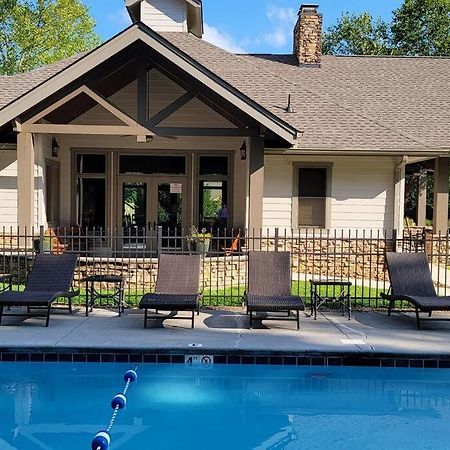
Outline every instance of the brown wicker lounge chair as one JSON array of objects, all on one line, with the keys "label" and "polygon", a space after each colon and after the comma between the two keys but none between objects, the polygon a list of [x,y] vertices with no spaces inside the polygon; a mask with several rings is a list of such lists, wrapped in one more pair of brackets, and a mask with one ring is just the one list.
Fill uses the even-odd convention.
[{"label": "brown wicker lounge chair", "polygon": [[[409,302],[414,306],[416,317],[417,329],[421,329],[421,321],[428,320],[442,321],[450,319],[435,318],[431,319],[432,311],[450,311],[450,297],[438,297],[435,290],[427,257],[425,253],[396,253],[390,252],[386,254],[386,259],[391,285],[390,292],[387,294],[381,293],[381,297],[389,301],[389,306],[388,315],[390,316],[395,307],[395,301],[404,301]],[[428,313],[429,318],[425,319],[420,317],[420,313]]]},{"label": "brown wicker lounge chair", "polygon": [[[252,328],[254,318],[254,313],[275,313],[286,312],[288,317],[268,317],[264,316],[261,320],[296,320],[298,329],[300,328],[299,317],[299,312],[304,309],[304,302],[300,297],[291,295],[291,277],[290,252],[257,252],[253,251],[249,253],[248,272],[248,290],[245,296],[247,308],[247,312],[250,316],[250,328]],[[295,311],[296,315],[293,319],[290,311]]]},{"label": "brown wicker lounge chair", "polygon": [[153,319],[162,318],[159,316],[148,316],[148,309],[155,309],[157,315],[159,310],[166,311],[192,311],[192,317],[176,317],[166,316],[166,318],[174,318],[182,320],[192,320],[191,325],[193,329],[195,325],[195,312],[199,313],[199,302],[201,295],[199,290],[200,272],[200,265],[201,259],[200,255],[189,255],[161,254],[159,258],[158,269],[158,273],[155,293],[147,294],[142,297],[139,307],[145,311],[144,320],[144,328],[147,328],[147,321]]},{"label": "brown wicker lounge chair", "polygon": [[[27,280],[25,290],[21,292],[9,290],[0,294],[0,325],[3,316],[9,316],[46,317],[46,322],[45,326],[48,327],[50,316],[52,303],[59,298],[67,298],[69,302],[69,312],[72,313],[72,308],[71,299],[79,295],[79,291],[71,291],[71,286],[78,258],[78,256],[73,254],[56,255],[42,254],[37,254]],[[27,314],[18,314],[14,313],[8,314],[4,314],[4,308],[17,307],[27,307]],[[46,314],[32,313],[30,309],[44,309]]]}]

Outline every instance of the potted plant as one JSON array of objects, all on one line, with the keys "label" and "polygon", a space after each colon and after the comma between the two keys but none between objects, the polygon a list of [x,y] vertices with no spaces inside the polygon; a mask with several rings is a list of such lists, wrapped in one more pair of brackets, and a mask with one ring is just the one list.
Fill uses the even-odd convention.
[{"label": "potted plant", "polygon": [[199,232],[196,227],[192,227],[189,234],[188,239],[188,243],[190,251],[194,251],[203,255],[205,255],[209,252],[212,234],[206,232],[206,229],[203,229]]}]

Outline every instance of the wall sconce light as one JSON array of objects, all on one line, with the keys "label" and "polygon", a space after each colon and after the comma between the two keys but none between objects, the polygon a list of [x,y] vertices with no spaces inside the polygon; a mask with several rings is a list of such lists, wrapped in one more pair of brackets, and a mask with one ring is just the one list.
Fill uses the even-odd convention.
[{"label": "wall sconce light", "polygon": [[247,158],[247,145],[246,140],[244,140],[242,145],[240,149],[240,154],[241,160],[246,160]]},{"label": "wall sconce light", "polygon": [[57,158],[59,155],[60,147],[58,143],[55,138],[56,137],[53,137],[52,142],[51,151],[52,149],[52,157],[53,157]]}]

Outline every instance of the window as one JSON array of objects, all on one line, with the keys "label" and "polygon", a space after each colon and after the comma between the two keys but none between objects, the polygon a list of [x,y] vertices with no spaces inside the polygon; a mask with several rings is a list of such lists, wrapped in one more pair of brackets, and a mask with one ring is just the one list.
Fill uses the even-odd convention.
[{"label": "window", "polygon": [[199,204],[200,208],[200,226],[208,228],[226,228],[228,221],[228,208],[227,204],[228,192],[228,185],[227,181],[200,181]]},{"label": "window", "polygon": [[229,163],[227,156],[200,156],[199,167],[199,175],[209,175],[228,176],[229,168],[228,169]]},{"label": "window", "polygon": [[60,194],[59,182],[60,178],[60,166],[58,162],[54,161],[46,161],[45,172],[45,184],[46,188],[45,193],[45,205],[47,221],[50,226],[58,226],[60,218],[59,212]]},{"label": "window", "polygon": [[305,227],[326,227],[326,213],[327,197],[328,173],[329,169],[325,168],[311,168],[303,167],[298,169],[298,226]]},{"label": "window", "polygon": [[107,200],[106,193],[106,171],[107,163],[105,154],[77,154],[76,161],[77,172],[76,177],[76,212],[77,224],[86,229],[99,228],[104,229],[106,224],[106,204]]},{"label": "window", "polygon": [[119,172],[121,174],[156,174],[179,175],[186,175],[186,158],[183,156],[150,156],[144,155],[140,156],[132,155],[120,155]]},{"label": "window", "polygon": [[198,201],[199,221],[200,228],[226,228],[229,224],[229,191],[229,156],[200,156],[198,161],[199,193]]}]

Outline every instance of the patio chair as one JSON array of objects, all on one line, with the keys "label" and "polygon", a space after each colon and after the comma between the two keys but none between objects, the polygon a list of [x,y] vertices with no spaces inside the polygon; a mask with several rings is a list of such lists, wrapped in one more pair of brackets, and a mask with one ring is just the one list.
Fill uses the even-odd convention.
[{"label": "patio chair", "polygon": [[[61,298],[67,298],[69,303],[69,312],[72,313],[72,299],[79,295],[79,291],[71,291],[71,286],[78,258],[78,256],[73,254],[54,255],[46,254],[37,254],[27,280],[25,290],[21,292],[9,290],[0,294],[0,325],[3,316],[10,316],[19,317],[23,316],[30,317],[46,317],[46,322],[45,326],[48,328],[52,304],[55,300]],[[27,307],[27,314],[4,313],[4,308],[9,308],[12,307]],[[45,309],[46,314],[32,313],[30,309]]]},{"label": "patio chair", "polygon": [[[254,313],[280,313],[287,312],[287,317],[265,317],[261,320],[296,320],[297,324],[297,329],[300,329],[300,323],[299,318],[300,310],[304,310],[304,301],[298,296],[291,295],[291,277],[290,252],[262,252],[250,251],[248,259],[248,290],[245,295],[245,300],[247,307],[247,312],[250,316],[250,328],[252,328],[253,320],[259,317],[254,317]],[[292,310],[296,312],[295,318],[290,317]]]},{"label": "patio chair", "polygon": [[[388,317],[394,310],[396,301],[405,301],[410,303],[414,306],[416,318],[417,329],[421,330],[421,321],[428,320],[450,320],[450,319],[435,318],[431,319],[432,311],[450,311],[450,297],[438,297],[435,290],[427,257],[425,253],[398,253],[388,252],[386,255],[386,260],[391,286],[388,294],[381,293],[381,297],[389,301]],[[420,313],[428,313],[429,318],[425,319],[420,317]]]},{"label": "patio chair", "polygon": [[[146,328],[148,320],[157,319],[162,318],[158,314],[159,311],[169,311],[173,312],[186,311],[192,311],[192,317],[180,317],[164,316],[164,318],[172,318],[182,320],[191,320],[191,327],[194,328],[195,324],[195,311],[199,316],[199,302],[201,295],[199,288],[201,255],[195,255],[161,254],[159,258],[157,280],[155,293],[145,294],[142,298],[139,307],[145,311],[144,320],[144,328]],[[154,309],[156,316],[148,316],[148,309]]]}]

